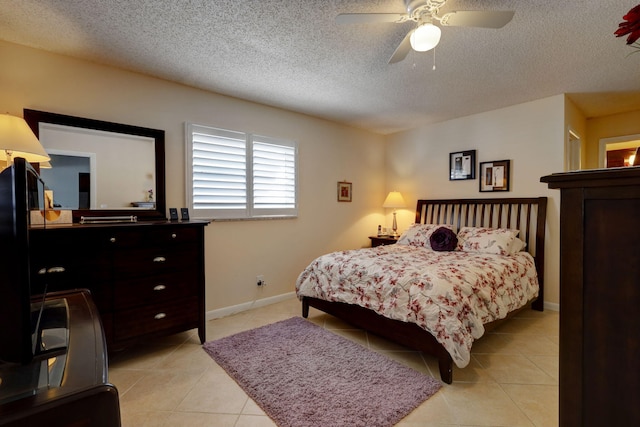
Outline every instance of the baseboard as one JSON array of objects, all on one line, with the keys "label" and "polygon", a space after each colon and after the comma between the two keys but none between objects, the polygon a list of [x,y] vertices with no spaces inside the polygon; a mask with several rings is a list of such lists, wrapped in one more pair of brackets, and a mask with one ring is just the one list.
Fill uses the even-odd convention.
[{"label": "baseboard", "polygon": [[284,294],[278,295],[241,304],[236,305],[213,310],[206,312],[206,320],[210,320],[224,317],[250,310],[255,308],[262,307],[277,303],[295,297],[295,292],[290,292]]},{"label": "baseboard", "polygon": [[544,309],[547,310],[560,312],[560,308],[559,304],[556,303],[544,302]]}]

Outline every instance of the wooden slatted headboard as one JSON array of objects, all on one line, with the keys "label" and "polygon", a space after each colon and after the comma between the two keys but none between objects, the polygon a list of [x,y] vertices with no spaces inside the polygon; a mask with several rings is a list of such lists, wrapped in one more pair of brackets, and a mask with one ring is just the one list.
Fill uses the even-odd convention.
[{"label": "wooden slatted headboard", "polygon": [[509,198],[418,200],[417,204],[415,222],[422,224],[450,224],[456,233],[462,226],[519,229],[519,238],[527,243],[526,249],[535,259],[540,287],[539,297],[533,305],[533,309],[542,310],[544,293],[544,247],[546,223],[546,196],[536,198]]}]

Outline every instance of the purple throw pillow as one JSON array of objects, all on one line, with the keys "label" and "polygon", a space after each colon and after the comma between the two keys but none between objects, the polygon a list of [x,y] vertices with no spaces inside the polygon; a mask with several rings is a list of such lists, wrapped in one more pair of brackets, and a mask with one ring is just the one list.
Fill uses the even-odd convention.
[{"label": "purple throw pillow", "polygon": [[456,248],[458,239],[455,233],[451,229],[443,227],[440,227],[431,234],[430,239],[430,244],[432,249],[436,251],[452,251]]}]

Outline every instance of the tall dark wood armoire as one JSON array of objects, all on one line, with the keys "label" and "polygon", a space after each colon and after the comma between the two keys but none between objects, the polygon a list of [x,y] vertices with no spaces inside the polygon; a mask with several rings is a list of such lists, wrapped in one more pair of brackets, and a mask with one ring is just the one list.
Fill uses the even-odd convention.
[{"label": "tall dark wood armoire", "polygon": [[559,396],[560,425],[564,427],[581,426],[640,426],[640,167],[629,167],[554,174],[541,178],[550,188],[561,189],[560,224],[560,371]]}]

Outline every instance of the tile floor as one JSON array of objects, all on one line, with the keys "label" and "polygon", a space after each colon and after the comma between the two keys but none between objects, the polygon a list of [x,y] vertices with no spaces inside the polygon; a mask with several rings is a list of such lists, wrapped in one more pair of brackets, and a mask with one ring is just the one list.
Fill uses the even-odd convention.
[{"label": "tile floor", "polygon": [[[465,426],[524,426],[549,427],[558,425],[558,313],[553,311],[537,312],[528,310],[475,343],[470,365],[463,369],[455,368],[453,385],[444,385],[442,389],[401,421],[398,426],[404,427]],[[123,427],[182,426],[258,427],[275,425],[226,373],[203,351],[194,330],[139,345],[112,356],[110,362],[110,380],[119,389]],[[309,320],[439,379],[436,359],[408,350],[349,326],[333,317],[311,308]],[[207,325],[207,340],[212,340],[238,332],[300,315],[300,302],[293,299],[224,318],[209,321]]]}]

